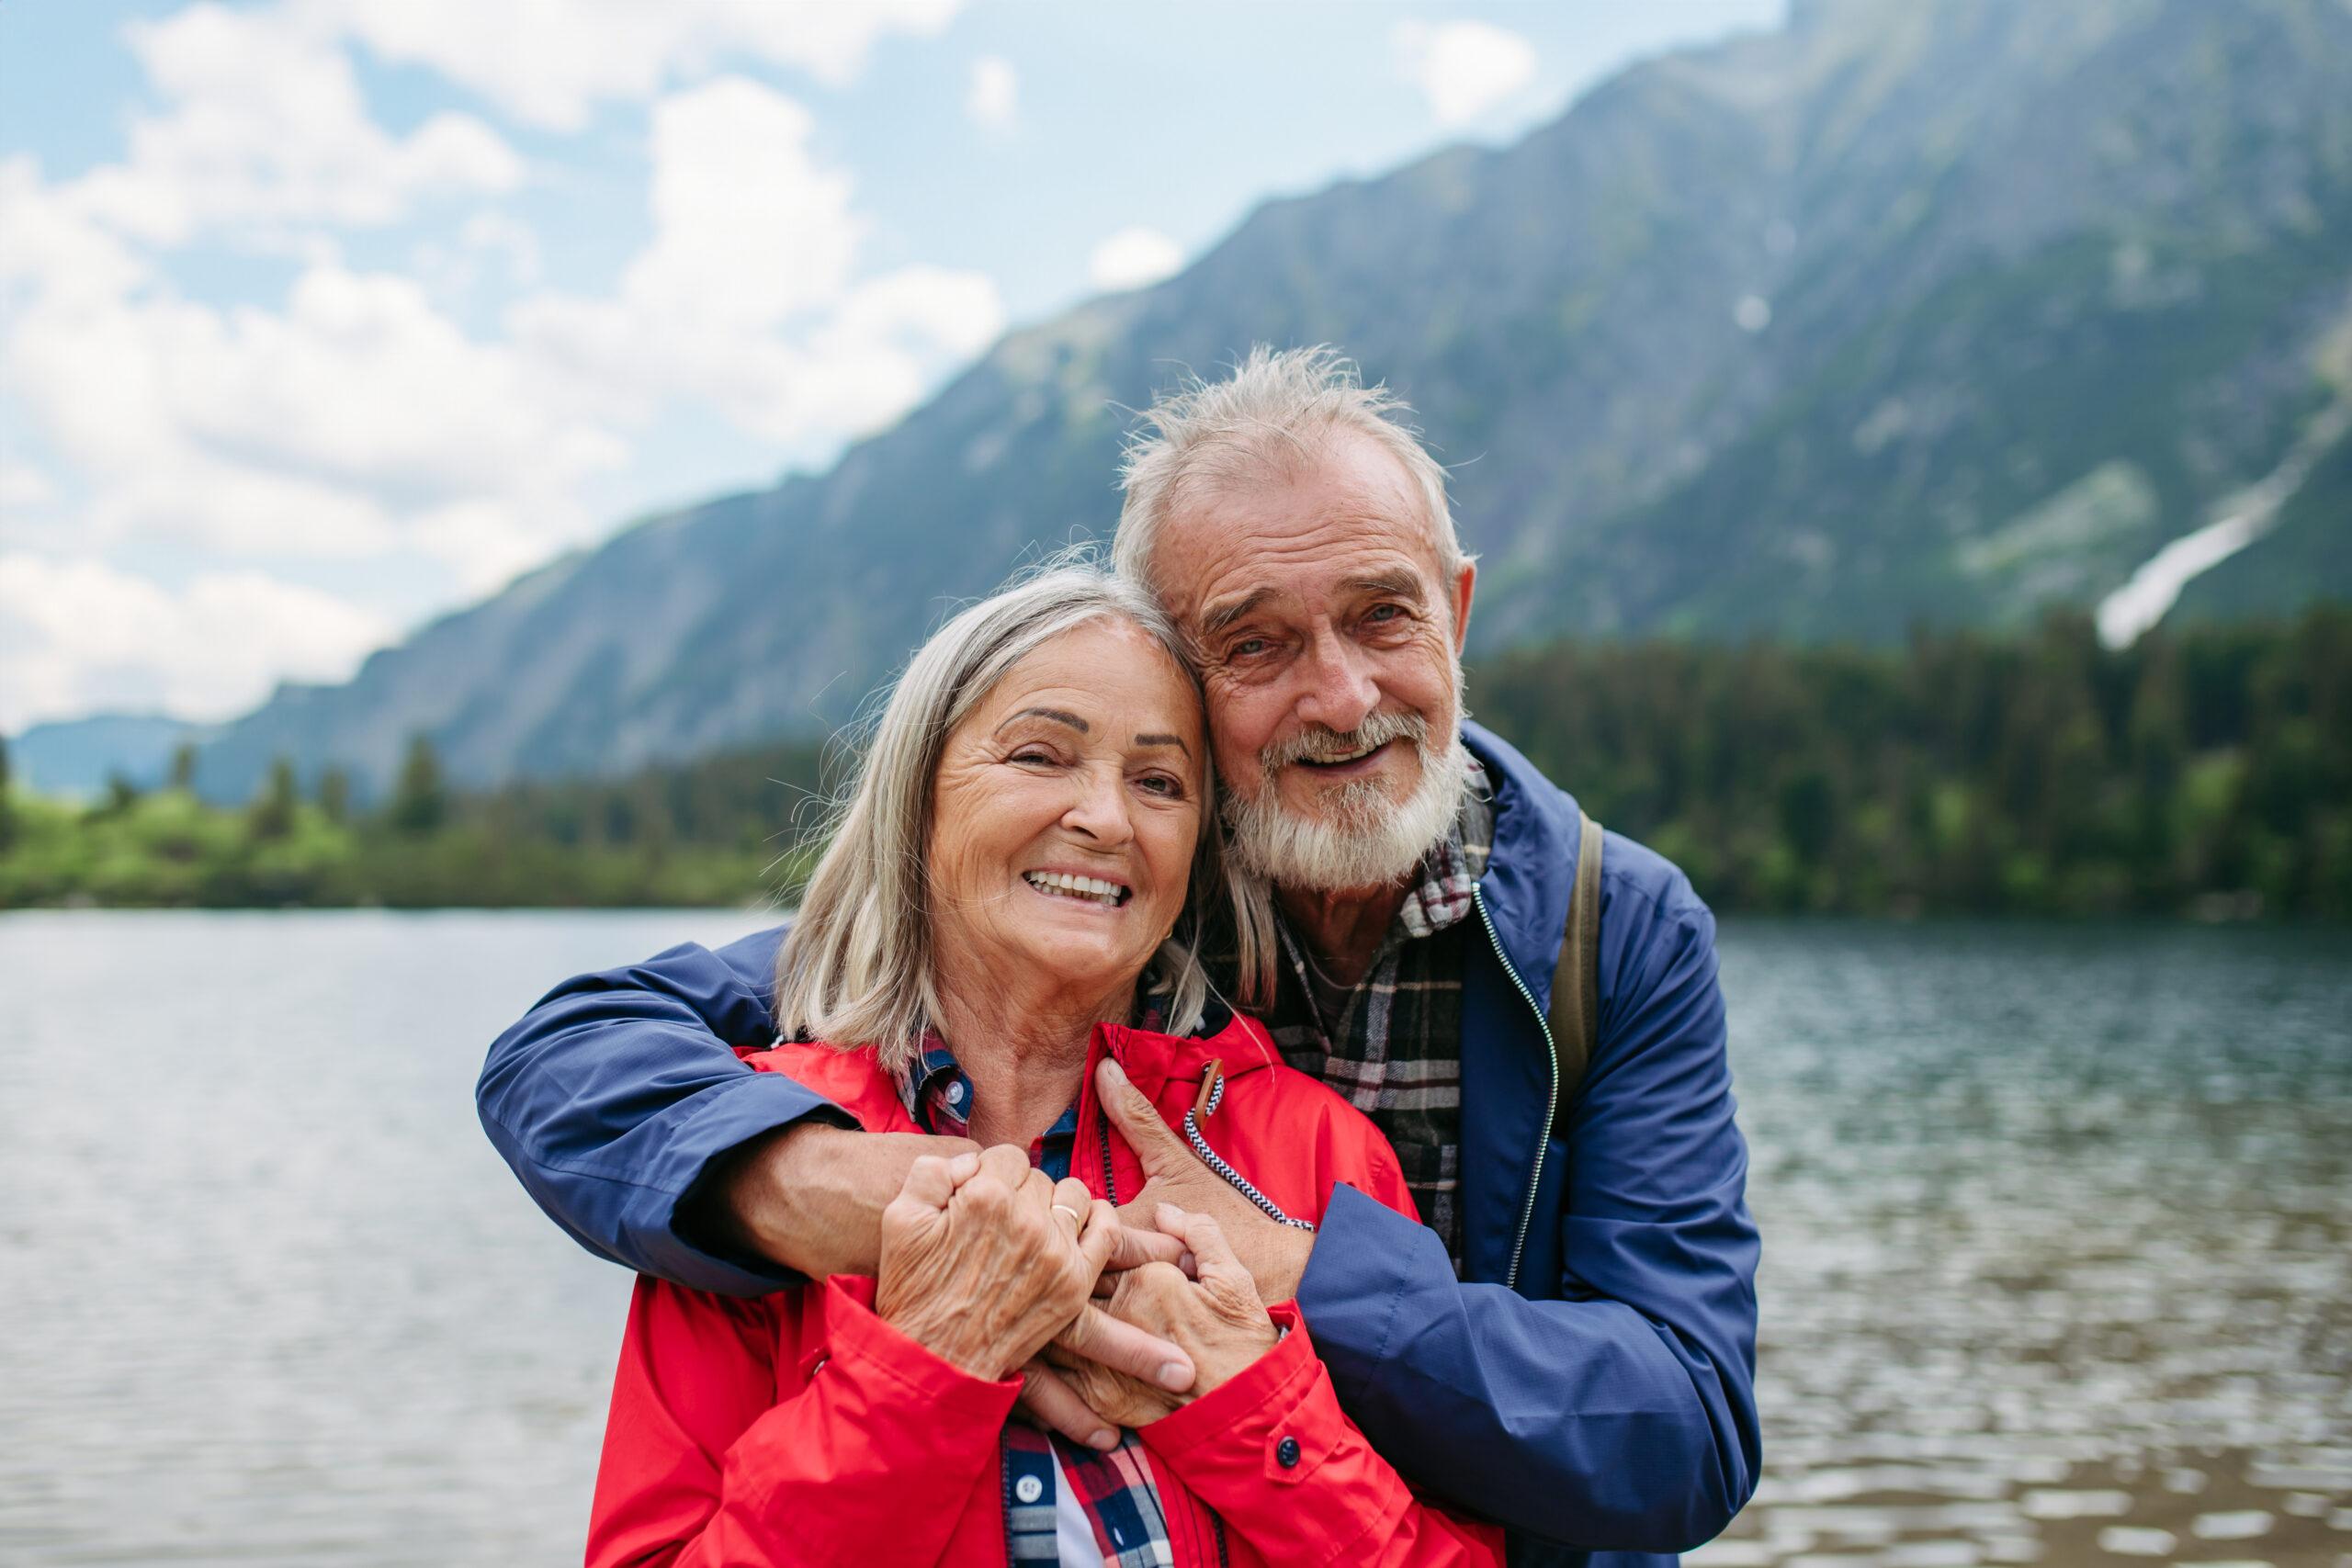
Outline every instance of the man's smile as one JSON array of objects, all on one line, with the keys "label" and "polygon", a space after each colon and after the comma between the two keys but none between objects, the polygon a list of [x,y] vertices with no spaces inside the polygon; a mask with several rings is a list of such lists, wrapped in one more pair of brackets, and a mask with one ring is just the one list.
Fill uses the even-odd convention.
[{"label": "man's smile", "polygon": [[1379,769],[1384,755],[1397,742],[1392,739],[1328,757],[1303,757],[1296,760],[1296,764],[1327,778],[1349,778],[1362,776]]}]

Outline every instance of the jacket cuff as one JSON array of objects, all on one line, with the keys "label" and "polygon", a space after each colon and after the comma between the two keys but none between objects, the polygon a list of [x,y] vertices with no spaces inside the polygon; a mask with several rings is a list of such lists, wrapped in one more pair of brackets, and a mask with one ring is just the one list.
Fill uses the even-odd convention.
[{"label": "jacket cuff", "polygon": [[872,1280],[835,1276],[825,1282],[825,1346],[810,1361],[811,1376],[831,1362],[846,1371],[872,1374],[903,1393],[912,1406],[926,1413],[922,1419],[944,1429],[969,1422],[988,1425],[991,1430],[1008,1417],[1023,1387],[1019,1374],[1001,1381],[982,1379],[936,1354],[877,1315],[870,1305]]},{"label": "jacket cuff", "polygon": [[1442,1245],[1432,1230],[1342,1183],[1336,1186],[1321,1220],[1298,1292],[1297,1306],[1312,1328],[1343,1404],[1350,1403],[1384,1360],[1400,1303],[1410,1292],[1439,1280],[1450,1292],[1457,1283]]},{"label": "jacket cuff", "polygon": [[727,1247],[694,1225],[695,1208],[711,1179],[743,1145],[813,1118],[845,1126],[856,1125],[840,1107],[778,1073],[744,1072],[702,1089],[693,1099],[636,1129],[627,1139],[653,1158],[629,1194],[626,1237],[638,1256],[628,1258],[639,1271],[722,1296],[759,1296],[803,1282],[799,1274],[770,1259]]},{"label": "jacket cuff", "polygon": [[[1138,1431],[1146,1443],[1182,1473],[1186,1459],[1213,1442],[1223,1449],[1222,1463],[1230,1463],[1238,1453],[1260,1449],[1263,1476],[1276,1485],[1294,1484],[1313,1473],[1332,1435],[1288,1419],[1313,1387],[1319,1362],[1295,1303],[1282,1303],[1267,1309],[1270,1317],[1283,1334],[1272,1348],[1213,1390]],[[1284,1441],[1292,1443],[1290,1463],[1283,1462]]]}]

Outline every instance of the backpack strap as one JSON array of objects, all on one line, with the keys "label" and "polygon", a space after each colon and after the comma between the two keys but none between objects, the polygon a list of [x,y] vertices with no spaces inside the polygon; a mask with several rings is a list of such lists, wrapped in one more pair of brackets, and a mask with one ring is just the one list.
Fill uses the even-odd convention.
[{"label": "backpack strap", "polygon": [[1582,813],[1577,869],[1552,989],[1548,1022],[1557,1064],[1557,1089],[1553,1113],[1553,1135],[1565,1137],[1569,1111],[1597,1043],[1599,1025],[1598,975],[1602,828],[1589,813]]}]

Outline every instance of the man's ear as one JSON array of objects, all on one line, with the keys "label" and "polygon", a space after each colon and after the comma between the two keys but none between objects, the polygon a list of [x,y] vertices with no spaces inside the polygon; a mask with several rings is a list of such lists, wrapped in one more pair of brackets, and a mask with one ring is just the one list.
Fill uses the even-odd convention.
[{"label": "man's ear", "polygon": [[1476,575],[1475,559],[1464,557],[1453,586],[1453,599],[1455,649],[1458,657],[1464,647]]}]

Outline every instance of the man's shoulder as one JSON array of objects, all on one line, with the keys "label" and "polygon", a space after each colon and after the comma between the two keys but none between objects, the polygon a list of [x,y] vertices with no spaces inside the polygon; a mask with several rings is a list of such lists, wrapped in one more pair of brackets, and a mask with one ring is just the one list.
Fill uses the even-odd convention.
[{"label": "man's shoulder", "polygon": [[1677,920],[1712,920],[1712,913],[1680,868],[1672,861],[1640,841],[1611,829],[1604,829],[1602,861],[1604,908],[1612,897],[1631,895],[1650,904],[1660,918]]},{"label": "man's shoulder", "polygon": [[[1495,819],[1492,861],[1516,877],[1548,886],[1564,917],[1567,892],[1577,865],[1582,809],[1577,800],[1509,743],[1477,726],[1464,725],[1464,739],[1487,771],[1494,794]],[[1604,921],[1712,924],[1712,915],[1679,865],[1648,846],[1604,825],[1600,874]]]}]

